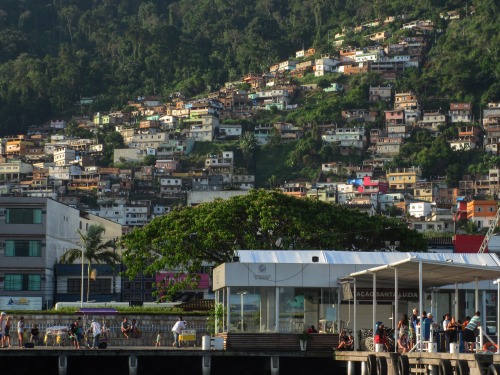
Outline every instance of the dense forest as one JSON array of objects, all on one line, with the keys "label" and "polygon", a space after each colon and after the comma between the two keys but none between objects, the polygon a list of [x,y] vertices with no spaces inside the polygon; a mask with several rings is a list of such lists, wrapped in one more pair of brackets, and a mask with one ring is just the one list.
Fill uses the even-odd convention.
[{"label": "dense forest", "polygon": [[[405,17],[389,27],[398,30],[405,19],[432,19],[438,27],[425,65],[418,71],[409,71],[397,84],[400,89],[413,89],[431,108],[438,108],[442,101],[457,100],[474,102],[477,110],[487,102],[500,99],[500,10],[496,0],[473,0],[465,4],[460,0],[421,0],[414,2],[398,0],[149,0],[4,0],[0,4],[0,135],[18,133],[32,124],[39,124],[49,119],[76,113],[122,108],[128,100],[145,95],[161,95],[166,101],[176,91],[191,97],[211,91],[247,72],[266,72],[270,65],[294,55],[295,50],[312,47],[324,51],[333,51],[330,38],[345,26],[350,27],[372,19],[400,15]],[[459,22],[446,23],[438,16],[442,10],[458,10],[463,16]],[[92,106],[80,106],[81,98],[93,98]],[[362,45],[367,40],[352,38],[350,45]]]}]

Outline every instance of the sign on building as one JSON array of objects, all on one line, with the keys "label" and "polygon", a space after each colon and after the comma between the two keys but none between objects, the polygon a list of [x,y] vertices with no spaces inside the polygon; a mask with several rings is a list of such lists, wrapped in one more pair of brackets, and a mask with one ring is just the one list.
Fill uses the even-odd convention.
[{"label": "sign on building", "polygon": [[13,310],[42,310],[42,297],[12,297],[0,297],[0,310],[4,311]]}]

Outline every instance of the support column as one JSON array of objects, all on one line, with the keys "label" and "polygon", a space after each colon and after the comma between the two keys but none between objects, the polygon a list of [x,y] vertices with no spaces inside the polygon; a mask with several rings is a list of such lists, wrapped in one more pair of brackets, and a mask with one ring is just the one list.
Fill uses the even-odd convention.
[{"label": "support column", "polygon": [[353,361],[348,361],[347,366],[347,375],[356,375],[355,368],[355,362]]},{"label": "support column", "polygon": [[399,296],[398,271],[397,267],[394,268],[395,274],[394,273],[395,281],[395,288],[394,286],[395,291],[394,296],[395,294],[394,309],[393,321],[394,335],[394,350],[397,354],[398,350],[398,329],[397,329],[399,321]]},{"label": "support column", "polygon": [[58,358],[58,374],[61,375],[67,375],[67,356],[65,355],[59,355]]},{"label": "support column", "polygon": [[[478,277],[475,277],[475,306],[474,315],[475,313],[475,312],[480,311],[479,300],[479,292],[478,281]],[[485,318],[486,317],[482,318],[485,319]],[[472,313],[471,316],[473,315]]]},{"label": "support column", "polygon": [[367,375],[367,363],[366,361],[362,361],[361,364],[361,375]]},{"label": "support column", "polygon": [[357,327],[357,294],[356,279],[354,279],[353,284],[353,289],[354,293],[353,298],[353,302],[354,308],[353,306],[354,316],[354,323],[353,342],[353,346],[354,350],[358,350],[360,342],[359,339],[359,335]]},{"label": "support column", "polygon": [[271,356],[270,359],[270,363],[271,375],[279,375],[279,357],[277,356]]},{"label": "support column", "polygon": [[429,371],[429,375],[438,375],[439,370],[438,372],[439,367],[436,365],[429,365],[428,367]]},{"label": "support column", "polygon": [[279,287],[276,287],[275,290],[275,319],[276,323],[275,328],[275,332],[280,332],[280,325],[279,327],[280,321],[279,322],[280,312],[280,292]]},{"label": "support column", "polygon": [[138,371],[138,360],[137,356],[130,355],[129,358],[129,375],[137,375]]},{"label": "support column", "polygon": [[[421,259],[419,262],[419,308],[420,324],[420,328],[422,328],[422,318],[421,320],[423,309],[423,263]],[[420,331],[420,332],[417,336],[416,342],[419,343],[419,350],[421,354],[423,352],[422,333],[422,329],[416,331]]]},{"label": "support column", "polygon": [[227,287],[227,297],[226,301],[227,305],[226,310],[226,332],[231,332],[230,313],[231,313],[230,308],[230,298],[231,294],[230,287]]},{"label": "support column", "polygon": [[376,287],[376,273],[374,272],[372,276],[373,284],[372,293],[373,291],[372,300],[372,323],[373,337],[375,337],[375,332],[376,314],[376,309],[377,311],[376,304],[377,306],[376,292],[377,288]]},{"label": "support column", "polygon": [[203,355],[202,358],[202,375],[210,375],[211,371],[211,356],[209,355]]}]

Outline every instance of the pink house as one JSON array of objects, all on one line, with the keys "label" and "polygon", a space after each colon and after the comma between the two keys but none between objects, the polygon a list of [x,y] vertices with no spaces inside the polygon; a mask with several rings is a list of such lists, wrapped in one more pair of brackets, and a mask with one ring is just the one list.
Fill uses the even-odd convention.
[{"label": "pink house", "polygon": [[363,182],[357,189],[358,193],[363,194],[374,194],[378,193],[385,194],[388,192],[388,184],[386,181],[376,180],[372,180],[370,176],[366,176],[364,177],[363,178]]},{"label": "pink house", "polygon": [[386,123],[386,125],[404,124],[405,123],[404,110],[402,109],[395,109],[397,110],[393,110],[385,111]]}]

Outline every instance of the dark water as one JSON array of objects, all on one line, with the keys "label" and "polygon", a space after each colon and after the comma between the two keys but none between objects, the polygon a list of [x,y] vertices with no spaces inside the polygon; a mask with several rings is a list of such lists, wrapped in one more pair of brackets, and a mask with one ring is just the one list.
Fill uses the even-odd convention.
[{"label": "dark water", "polygon": [[[202,358],[197,356],[189,357],[174,357],[138,357],[138,375],[202,375]],[[128,356],[110,356],[100,357],[90,356],[74,357],[68,356],[67,375],[96,375],[100,374],[113,375],[129,375]],[[211,370],[211,375],[270,375],[270,359],[266,357],[251,356],[237,357],[212,357]],[[343,375],[347,373],[345,366],[328,358],[314,358],[280,357],[280,375],[329,375],[333,374]],[[40,374],[55,375],[59,373],[57,357],[27,356],[23,357],[2,357],[0,361],[1,372],[10,375],[21,375]]]}]

